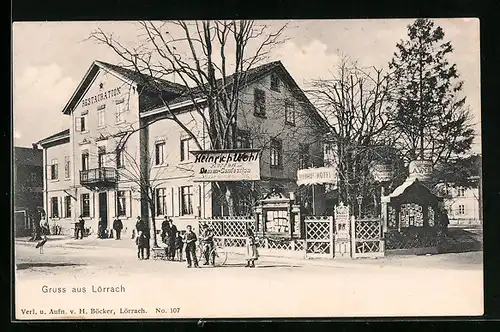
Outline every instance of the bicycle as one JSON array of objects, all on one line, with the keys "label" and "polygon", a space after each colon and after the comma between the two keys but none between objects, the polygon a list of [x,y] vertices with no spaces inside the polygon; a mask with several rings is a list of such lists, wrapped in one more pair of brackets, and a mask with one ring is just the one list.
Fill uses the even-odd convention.
[{"label": "bicycle", "polygon": [[[210,259],[214,261],[214,266],[222,266],[226,263],[228,254],[224,247],[220,246],[221,245],[214,244],[214,245],[209,254]],[[205,261],[204,252],[204,245],[202,244],[198,244],[197,249],[197,254],[198,260],[199,262],[203,262]]]}]

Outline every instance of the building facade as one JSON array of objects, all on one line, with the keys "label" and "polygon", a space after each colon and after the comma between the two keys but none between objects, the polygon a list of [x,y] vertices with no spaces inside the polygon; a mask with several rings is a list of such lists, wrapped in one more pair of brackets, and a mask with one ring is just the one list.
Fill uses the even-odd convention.
[{"label": "building facade", "polygon": [[481,224],[480,192],[478,187],[467,188],[459,187],[450,187],[448,190],[448,197],[443,201],[448,212],[450,223],[450,225],[476,225]]},{"label": "building facade", "polygon": [[29,235],[32,231],[33,226],[31,217],[36,209],[43,206],[43,198],[42,194],[43,180],[43,161],[42,150],[38,149],[21,147],[14,147],[13,158],[13,183],[14,195],[13,200],[14,210],[15,236],[24,236]]},{"label": "building facade", "polygon": [[[137,216],[147,220],[155,219],[158,230],[164,217],[171,217],[181,230],[188,224],[196,225],[196,218],[227,214],[221,194],[213,183],[193,181],[192,164],[195,156],[189,152],[198,149],[190,133],[197,139],[204,151],[210,149],[207,126],[191,98],[184,98],[185,87],[168,81],[156,79],[107,63],[94,61],[62,112],[71,118],[72,127],[67,130],[43,139],[39,143],[43,148],[43,160],[46,170],[44,177],[44,206],[50,221],[59,224],[66,233],[72,232],[74,224],[81,215],[90,229],[95,234],[99,217],[108,230],[117,216],[123,221],[125,234],[131,234]],[[323,145],[321,140],[324,122],[280,62],[273,62],[253,69],[240,93],[240,105],[237,116],[237,148],[261,148],[261,181],[240,182],[241,188],[250,188],[249,195],[259,196],[274,188],[286,193],[302,191],[296,184],[296,169],[323,165]],[[249,214],[251,201],[238,196],[238,213]],[[157,91],[152,91],[149,84],[144,84],[145,80],[153,80]],[[324,203],[318,198],[316,211],[324,210]],[[205,100],[201,97],[193,101],[202,106]],[[171,119],[170,112],[181,122],[182,126]],[[161,89],[161,101],[157,98]],[[202,112],[209,112],[205,106]]]}]

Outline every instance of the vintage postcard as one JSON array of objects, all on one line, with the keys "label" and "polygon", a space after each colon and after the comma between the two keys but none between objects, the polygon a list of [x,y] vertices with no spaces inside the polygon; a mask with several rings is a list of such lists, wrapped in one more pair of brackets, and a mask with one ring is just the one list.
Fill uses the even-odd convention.
[{"label": "vintage postcard", "polygon": [[474,18],[367,20],[14,22],[13,27],[13,245],[15,320],[226,318],[476,316],[483,314],[483,292],[480,65],[479,20]]}]

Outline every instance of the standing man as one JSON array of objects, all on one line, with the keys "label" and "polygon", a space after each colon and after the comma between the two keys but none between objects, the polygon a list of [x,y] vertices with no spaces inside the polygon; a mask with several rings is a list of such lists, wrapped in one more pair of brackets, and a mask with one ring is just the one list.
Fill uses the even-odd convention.
[{"label": "standing man", "polygon": [[[168,217],[166,216],[165,216],[161,226],[161,231],[162,229],[161,235],[161,239],[163,243],[167,244],[166,237],[169,221]],[[168,255],[168,252],[167,253]]]},{"label": "standing man", "polygon": [[118,216],[117,216],[113,222],[113,228],[115,231],[116,235],[115,240],[120,240],[121,238],[121,232],[123,228],[123,224],[121,220],[120,220]]},{"label": "standing man", "polygon": [[212,265],[215,265],[215,257],[210,257],[210,253],[211,254],[214,247],[214,238],[213,240],[214,235],[212,231],[205,222],[202,225],[201,237],[201,241],[203,253],[205,260],[204,264],[202,265],[209,265],[209,261],[211,261]]},{"label": "standing man", "polygon": [[77,225],[77,231],[76,238],[78,239],[80,234],[80,239],[83,239],[85,228],[85,221],[82,215],[80,215],[79,218]]},{"label": "standing man", "polygon": [[175,242],[177,234],[177,227],[173,224],[173,220],[168,218],[168,222],[166,230],[166,241],[168,250],[168,254],[167,258],[170,260],[174,260],[175,258]]},{"label": "standing man", "polygon": [[187,229],[185,237],[186,249],[186,257],[188,265],[188,269],[192,267],[192,260],[194,263],[194,267],[198,269],[198,261],[196,255],[196,244],[197,238],[196,234],[192,231],[192,227],[189,225],[185,228]]},{"label": "standing man", "polygon": [[105,234],[104,224],[101,217],[99,217],[98,222],[98,238],[103,239]]},{"label": "standing man", "polygon": [[136,226],[137,234],[142,234],[143,240],[143,246],[146,250],[146,260],[150,258],[150,235],[149,228],[146,222],[142,220],[141,219],[139,215],[137,218]]},{"label": "standing man", "polygon": [[449,218],[447,212],[446,208],[443,206],[441,206],[440,221],[442,233],[446,238],[448,235]]}]

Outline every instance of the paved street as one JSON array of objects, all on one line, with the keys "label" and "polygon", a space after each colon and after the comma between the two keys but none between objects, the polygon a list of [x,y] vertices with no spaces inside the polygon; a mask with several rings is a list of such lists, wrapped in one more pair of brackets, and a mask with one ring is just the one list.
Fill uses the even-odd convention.
[{"label": "paved street", "polygon": [[[133,240],[100,240],[88,238],[80,241],[69,239],[47,241],[44,254],[40,254],[33,243],[16,241],[16,272],[17,310],[19,317],[45,319],[63,317],[86,318],[193,317],[209,317],[322,316],[371,316],[478,315],[483,313],[483,291],[482,252],[413,257],[391,257],[386,259],[345,261],[287,259],[272,257],[261,257],[255,269],[243,268],[244,256],[230,253],[227,265],[219,268],[187,269],[185,262],[137,261]],[[110,293],[95,292],[113,286],[123,286],[126,291]],[[128,312],[124,308],[143,308],[147,313],[136,314]],[[110,309],[108,314],[97,311],[89,315],[92,308]],[[21,314],[21,309],[34,309],[35,314]],[[54,308],[53,315],[41,315],[40,310],[49,311]],[[86,294],[76,293],[84,287]],[[66,293],[56,293],[64,288]]]}]

